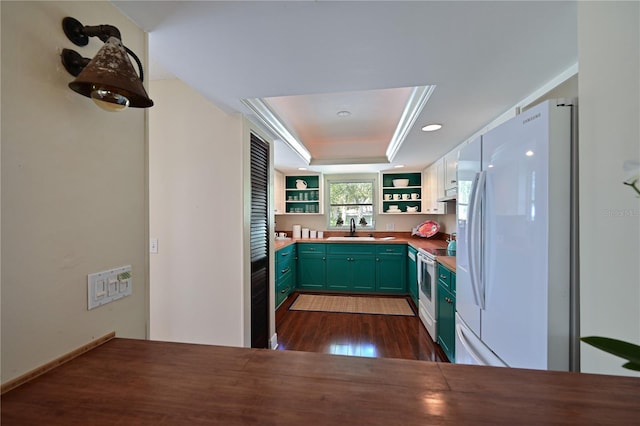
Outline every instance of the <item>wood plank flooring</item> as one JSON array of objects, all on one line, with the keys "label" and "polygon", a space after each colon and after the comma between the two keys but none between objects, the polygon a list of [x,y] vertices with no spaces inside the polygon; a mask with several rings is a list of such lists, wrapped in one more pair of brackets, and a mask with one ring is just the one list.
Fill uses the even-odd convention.
[{"label": "wood plank flooring", "polygon": [[341,313],[290,311],[289,307],[297,297],[297,293],[293,293],[276,312],[276,331],[278,335],[278,349],[379,358],[394,358],[443,362],[449,362],[440,346],[434,343],[421,323],[419,317]]}]

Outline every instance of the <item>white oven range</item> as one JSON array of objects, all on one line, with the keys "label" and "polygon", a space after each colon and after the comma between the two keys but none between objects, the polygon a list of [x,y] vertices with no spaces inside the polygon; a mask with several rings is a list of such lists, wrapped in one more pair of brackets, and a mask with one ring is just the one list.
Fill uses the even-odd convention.
[{"label": "white oven range", "polygon": [[436,255],[447,255],[447,249],[424,249],[420,248],[417,254],[417,273],[419,294],[418,297],[418,305],[419,316],[426,329],[434,342],[437,341],[437,290]]}]

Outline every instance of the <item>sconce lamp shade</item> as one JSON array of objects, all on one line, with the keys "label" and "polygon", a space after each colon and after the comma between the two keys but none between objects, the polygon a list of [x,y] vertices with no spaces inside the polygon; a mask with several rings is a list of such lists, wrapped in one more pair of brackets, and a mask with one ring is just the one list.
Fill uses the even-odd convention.
[{"label": "sconce lamp shade", "polygon": [[118,110],[128,107],[146,108],[154,105],[153,101],[150,99],[132,65],[124,46],[118,38],[110,37],[91,61],[87,64],[74,81],[69,83],[69,87],[76,92],[87,97],[93,98],[100,107],[110,110]]}]

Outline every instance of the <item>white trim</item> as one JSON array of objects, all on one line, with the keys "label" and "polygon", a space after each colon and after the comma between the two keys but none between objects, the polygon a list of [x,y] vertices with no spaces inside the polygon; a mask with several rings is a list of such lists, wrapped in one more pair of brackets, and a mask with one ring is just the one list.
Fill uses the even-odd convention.
[{"label": "white trim", "polygon": [[270,347],[272,350],[276,350],[278,346],[277,337],[277,333],[274,333],[270,339]]},{"label": "white trim", "polygon": [[389,162],[392,162],[399,149],[404,141],[431,95],[435,89],[436,85],[429,85],[414,87],[397,126],[393,136],[386,151],[386,155]]},{"label": "white trim", "polygon": [[242,99],[242,103],[251,109],[265,126],[284,142],[305,161],[308,166],[311,160],[311,153],[300,143],[296,137],[292,135],[279,118],[267,105],[261,98],[252,98],[250,99]]}]

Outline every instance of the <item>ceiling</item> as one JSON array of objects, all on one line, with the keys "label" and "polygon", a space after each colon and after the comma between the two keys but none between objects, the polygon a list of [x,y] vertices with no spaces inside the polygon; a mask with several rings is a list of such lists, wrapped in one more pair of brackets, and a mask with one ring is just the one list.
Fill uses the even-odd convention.
[{"label": "ceiling", "polygon": [[[241,112],[261,124],[255,112],[242,100],[255,99],[263,101],[289,132],[311,152],[311,166],[280,139],[275,144],[275,166],[289,172],[301,167],[328,173],[385,170],[401,164],[416,170],[424,168],[531,94],[577,64],[577,6],[575,2],[389,1],[238,1],[222,2],[123,1],[113,3],[149,34],[150,74],[159,78],[174,75],[228,112]],[[390,162],[385,151],[400,119],[413,86],[435,86],[427,102],[415,118]],[[419,128],[434,121],[445,126],[437,132],[425,133]],[[347,118],[336,115],[343,110],[351,112]]]}]

